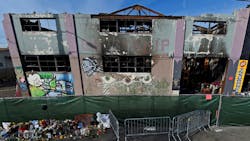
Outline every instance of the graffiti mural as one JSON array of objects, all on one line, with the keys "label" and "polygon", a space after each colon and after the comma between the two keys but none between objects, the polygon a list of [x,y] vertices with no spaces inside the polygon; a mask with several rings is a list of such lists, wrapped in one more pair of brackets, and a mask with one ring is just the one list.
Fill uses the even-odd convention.
[{"label": "graffiti mural", "polygon": [[16,87],[16,96],[18,97],[25,96],[29,96],[28,88],[26,82],[23,72],[23,70],[21,66],[17,66],[16,68],[15,66],[15,71],[17,80]]},{"label": "graffiti mural", "polygon": [[103,89],[103,93],[106,95],[114,93],[131,94],[156,94],[163,93],[160,91],[165,91],[165,93],[169,85],[168,82],[158,81],[154,81],[150,73],[140,73],[136,74],[132,73],[119,73],[115,75],[109,75],[101,77],[101,81],[98,85],[102,87]]},{"label": "graffiti mural", "polygon": [[19,86],[22,91],[27,91],[28,89],[26,84],[25,79],[24,77],[20,77],[18,83],[19,81]]},{"label": "graffiti mural", "polygon": [[55,96],[70,95],[74,95],[73,84],[73,78],[71,73],[61,73],[43,72],[40,72],[36,73],[31,73],[27,74],[27,76],[28,82],[30,86],[30,90],[31,94],[33,97],[48,96]]},{"label": "graffiti mural", "polygon": [[92,75],[96,72],[102,72],[102,70],[100,66],[98,64],[96,58],[92,57],[85,57],[87,58],[83,58],[82,68],[83,70],[87,75],[87,76],[91,76]]}]

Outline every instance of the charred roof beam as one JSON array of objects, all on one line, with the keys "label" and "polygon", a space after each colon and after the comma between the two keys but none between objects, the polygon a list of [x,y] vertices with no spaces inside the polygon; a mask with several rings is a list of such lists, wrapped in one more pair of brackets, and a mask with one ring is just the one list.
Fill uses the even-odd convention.
[{"label": "charred roof beam", "polygon": [[[104,14],[92,15],[91,14],[92,18],[109,19],[135,19],[133,20],[140,19],[149,19],[147,20],[156,19],[180,19],[184,17],[182,16],[166,16],[158,12],[143,6],[139,5],[134,5],[132,6],[118,10],[109,14]],[[123,15],[122,13],[123,11]]]}]

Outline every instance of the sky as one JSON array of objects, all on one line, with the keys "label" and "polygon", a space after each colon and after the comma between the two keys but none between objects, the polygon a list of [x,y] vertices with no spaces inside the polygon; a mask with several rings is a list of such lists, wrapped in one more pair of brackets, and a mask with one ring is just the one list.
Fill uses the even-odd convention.
[{"label": "sky", "polygon": [[[109,13],[132,5],[139,4],[159,12],[165,15],[184,16],[196,16],[209,13],[210,14],[232,14],[234,10],[246,7],[250,2],[239,1],[235,0],[0,0],[0,21],[4,20],[3,19],[3,13],[34,13],[32,12],[41,13],[83,13],[88,14]],[[7,47],[7,43],[3,29],[2,22],[0,22],[0,47]]]}]

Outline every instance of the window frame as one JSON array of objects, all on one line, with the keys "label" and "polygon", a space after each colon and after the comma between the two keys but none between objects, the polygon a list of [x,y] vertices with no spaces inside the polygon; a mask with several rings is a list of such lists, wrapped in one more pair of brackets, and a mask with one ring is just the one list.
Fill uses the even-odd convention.
[{"label": "window frame", "polygon": [[[25,32],[57,32],[57,22],[56,18],[20,18],[20,22],[22,31]],[[37,20],[37,24],[36,26],[34,22],[32,23],[35,25],[30,24],[25,24],[25,20],[31,20],[29,21],[36,20]],[[42,26],[43,21],[42,23],[41,20],[47,20],[48,24],[47,22],[47,28]],[[25,30],[25,27],[29,27],[27,28],[33,27],[35,27],[39,30],[35,30],[29,29],[31,30]],[[49,21],[51,20],[52,21],[53,19],[54,25],[49,25]],[[43,29],[48,29],[46,30],[41,30]]]},{"label": "window frame", "polygon": [[[199,20],[195,20],[193,21],[192,30],[192,34],[195,35],[203,35],[201,34],[206,35],[226,35],[228,30],[228,25],[227,21],[211,21]],[[205,33],[202,33],[199,29],[195,29],[198,27],[203,28]],[[223,33],[210,33],[214,31],[218,31]],[[203,24],[207,26],[207,27],[201,25]],[[217,25],[217,29],[212,29],[215,28],[216,28]],[[214,24],[212,27],[211,24]],[[222,26],[223,27],[218,27],[218,26]],[[206,27],[206,31],[205,29]],[[209,25],[206,25],[207,24]]]},{"label": "window frame", "polygon": [[[152,56],[128,56],[110,55],[104,55],[103,57],[102,55],[103,65],[103,71],[106,72],[111,72],[128,73],[151,73],[152,71],[152,66],[151,62],[152,60]],[[138,60],[141,59],[141,61]]]},{"label": "window frame", "polygon": [[[100,27],[99,25],[100,30],[98,31],[103,32],[110,32],[125,33],[129,33],[146,34],[152,34],[153,30],[153,21],[151,20],[139,20],[135,19],[121,20],[117,19],[113,20],[100,19]],[[112,30],[109,30],[111,26]],[[132,25],[132,27],[128,26],[131,25]],[[107,29],[104,28],[106,27]],[[109,23],[110,21],[110,25]]]},{"label": "window frame", "polygon": [[[25,71],[31,71],[48,72],[54,72],[52,71],[61,72],[71,72],[71,69],[69,57],[68,55],[22,55],[23,62],[23,66]],[[60,63],[65,63],[63,64],[58,64]],[[61,58],[63,59],[58,59]],[[31,59],[32,58],[34,59]]]}]

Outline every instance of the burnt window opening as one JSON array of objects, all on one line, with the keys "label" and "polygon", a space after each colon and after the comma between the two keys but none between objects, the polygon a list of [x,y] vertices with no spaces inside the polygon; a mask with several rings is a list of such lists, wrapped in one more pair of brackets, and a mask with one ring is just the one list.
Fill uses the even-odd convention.
[{"label": "burnt window opening", "polygon": [[209,34],[218,35],[222,35],[226,34],[227,30],[227,23],[224,21],[194,21],[193,28],[193,34]]},{"label": "burnt window opening", "polygon": [[116,21],[100,21],[100,26],[101,32],[116,32],[117,29],[115,28],[117,28],[116,23]]},{"label": "burnt window opening", "polygon": [[22,56],[24,63],[24,70],[27,71],[59,71],[70,72],[71,70],[70,65],[69,56],[65,55],[38,55],[40,56],[34,55],[26,55]]},{"label": "burnt window opening", "polygon": [[135,22],[136,21],[119,21],[118,24],[118,32],[124,32],[122,33],[129,32],[136,32],[135,25],[136,27]]},{"label": "burnt window opening", "polygon": [[152,20],[145,20],[147,21],[141,20],[118,20],[114,21],[108,20],[101,20],[100,23],[100,32],[113,32],[130,33],[132,32],[137,33],[152,33]]},{"label": "burnt window opening", "polygon": [[103,68],[104,72],[151,72],[151,63],[152,57],[150,56],[110,56],[106,55],[108,56],[103,56]]},{"label": "burnt window opening", "polygon": [[57,31],[56,23],[56,19],[29,19],[21,18],[20,21],[21,21],[22,31]]},{"label": "burnt window opening", "polygon": [[11,60],[11,57],[9,56],[4,56],[5,59],[10,60]]},{"label": "burnt window opening", "polygon": [[228,62],[228,58],[207,57],[201,57],[203,58],[195,57],[184,57],[183,60],[181,77],[180,86],[180,94],[219,94],[221,93],[223,88],[224,78],[225,73],[227,64]]}]

